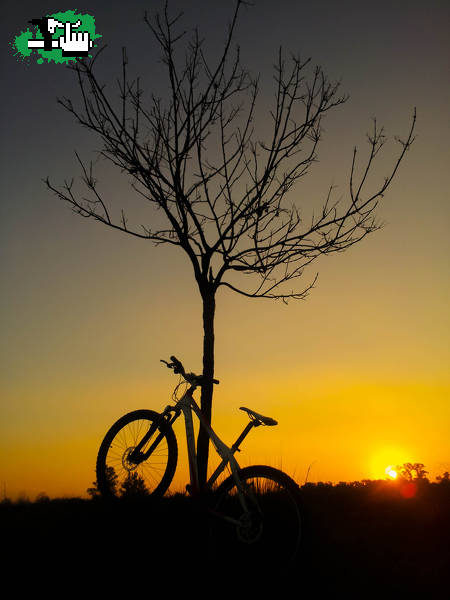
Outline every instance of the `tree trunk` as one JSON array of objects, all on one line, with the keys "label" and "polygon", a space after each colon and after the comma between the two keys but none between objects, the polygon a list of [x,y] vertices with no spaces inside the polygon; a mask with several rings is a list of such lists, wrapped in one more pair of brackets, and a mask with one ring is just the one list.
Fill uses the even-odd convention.
[{"label": "tree trunk", "polygon": [[[202,386],[201,395],[201,408],[208,424],[211,424],[212,410],[213,385],[212,380],[214,373],[214,326],[215,304],[215,293],[212,289],[202,290],[203,310],[203,328],[204,332],[203,345],[203,375],[205,379],[205,385]],[[200,426],[197,442],[197,461],[200,487],[203,487],[207,479],[207,473],[209,450],[209,438],[206,431]]]}]

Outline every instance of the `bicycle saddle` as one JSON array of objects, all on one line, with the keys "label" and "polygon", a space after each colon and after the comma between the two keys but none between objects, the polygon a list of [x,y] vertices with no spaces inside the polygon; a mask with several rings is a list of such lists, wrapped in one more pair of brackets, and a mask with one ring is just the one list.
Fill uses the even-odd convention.
[{"label": "bicycle saddle", "polygon": [[262,424],[269,426],[273,426],[278,424],[278,422],[270,417],[266,417],[252,410],[245,407],[240,407],[240,410],[247,411],[248,415],[251,420],[255,420]]}]

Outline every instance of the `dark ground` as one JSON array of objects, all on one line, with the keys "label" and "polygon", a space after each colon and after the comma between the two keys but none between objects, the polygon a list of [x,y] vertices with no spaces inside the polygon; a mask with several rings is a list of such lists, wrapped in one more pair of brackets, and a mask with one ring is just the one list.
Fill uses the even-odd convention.
[{"label": "dark ground", "polygon": [[9,577],[14,577],[17,587],[43,588],[63,596],[78,587],[86,592],[126,589],[129,595],[153,596],[157,588],[160,592],[183,588],[204,591],[210,581],[218,591],[245,589],[294,592],[295,598],[450,598],[450,485],[422,484],[413,498],[404,498],[397,487],[380,482],[371,484],[309,485],[301,489],[304,520],[304,536],[301,554],[292,569],[282,575],[266,565],[249,568],[247,564],[235,564],[231,558],[218,565],[209,543],[207,518],[192,499],[179,495],[160,499],[111,505],[99,500],[68,499],[0,504],[1,564],[4,586]]}]

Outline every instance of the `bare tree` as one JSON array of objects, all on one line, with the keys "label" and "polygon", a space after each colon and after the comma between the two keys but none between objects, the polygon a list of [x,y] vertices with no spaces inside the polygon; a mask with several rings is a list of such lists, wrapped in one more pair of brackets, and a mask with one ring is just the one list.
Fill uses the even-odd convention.
[{"label": "bare tree", "polygon": [[[220,57],[213,62],[206,55],[204,43],[196,29],[186,43],[181,58],[177,52],[187,38],[179,28],[180,15],[171,18],[167,4],[161,14],[144,19],[160,47],[169,85],[169,93],[163,98],[152,95],[148,105],[144,105],[139,77],[131,82],[127,76],[127,54],[123,49],[122,73],[119,82],[120,102],[109,96],[94,74],[94,65],[101,51],[91,60],[78,60],[72,67],[77,75],[83,101],[77,109],[69,98],[58,100],[81,124],[97,134],[103,145],[100,154],[133,178],[132,186],[150,211],[147,223],[131,225],[128,200],[118,210],[112,201],[102,196],[93,174],[92,161],[89,166],[76,154],[90,197],[84,197],[74,191],[73,180],[57,188],[46,179],[47,186],[82,216],[92,218],[107,226],[157,244],[170,244],[180,247],[189,258],[203,303],[203,373],[205,382],[201,394],[201,407],[209,422],[211,418],[214,366],[214,322],[216,294],[221,285],[250,298],[303,299],[316,281],[295,287],[305,268],[322,255],[345,250],[378,228],[374,212],[378,202],[390,185],[406,152],[413,141],[415,113],[405,140],[397,139],[399,150],[388,175],[373,190],[368,190],[368,176],[386,139],[383,130],[374,120],[372,133],[368,137],[370,150],[363,164],[358,166],[356,147],[351,158],[348,194],[335,201],[332,188],[319,207],[297,206],[294,187],[315,161],[324,114],[348,100],[339,93],[339,84],[329,81],[321,68],[295,56],[286,57],[280,48],[274,70],[275,100],[265,122],[271,125],[266,141],[256,136],[255,126],[259,81],[242,66],[238,47],[233,50],[233,38],[239,13],[245,1],[237,0]],[[206,480],[209,440],[201,427],[198,440],[200,483]]]},{"label": "bare tree", "polygon": [[400,476],[409,481],[418,480],[423,480],[427,479],[428,472],[425,468],[424,463],[408,463],[403,464],[396,467],[396,469]]}]

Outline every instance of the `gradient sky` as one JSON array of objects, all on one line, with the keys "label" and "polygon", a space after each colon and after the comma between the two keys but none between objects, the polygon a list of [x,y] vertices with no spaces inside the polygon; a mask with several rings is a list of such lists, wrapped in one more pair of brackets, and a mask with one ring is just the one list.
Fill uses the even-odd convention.
[{"label": "gradient sky", "polygon": [[[413,108],[417,107],[417,139],[377,213],[386,226],[346,252],[314,264],[305,279],[305,284],[319,271],[318,284],[305,301],[283,304],[268,300],[246,299],[222,288],[217,298],[216,337],[216,376],[222,381],[215,394],[213,424],[230,444],[247,422],[239,406],[247,406],[279,420],[279,427],[255,430],[239,456],[241,464],[266,463],[284,469],[302,484],[309,468],[309,481],[336,481],[383,477],[387,465],[423,461],[433,477],[450,468],[449,337],[449,23],[450,9],[447,1],[326,1],[319,3],[285,0],[255,0],[255,6],[243,12],[237,32],[244,64],[263,77],[262,105],[270,99],[272,68],[279,45],[314,59],[332,79],[340,79],[351,100],[328,116],[318,162],[292,195],[301,206],[323,197],[332,183],[345,193],[354,145],[366,150],[365,136],[375,115],[390,136],[406,134]],[[75,7],[26,0],[3,7],[0,26],[3,49],[1,56],[1,310],[0,491],[13,498],[23,493],[33,499],[42,491],[52,496],[83,495],[93,480],[96,454],[104,433],[119,416],[136,408],[164,409],[177,379],[158,362],[174,353],[189,370],[201,371],[202,340],[200,299],[188,261],[176,247],[156,247],[76,216],[40,182],[48,175],[56,185],[79,174],[74,149],[88,161],[99,146],[93,135],[80,129],[56,101],[57,96],[80,98],[73,73],[62,66],[21,62],[10,50],[9,42],[34,18]],[[121,68],[121,46],[127,46],[131,71],[142,75],[147,93],[164,91],[157,51],[142,20],[144,8],[157,8],[161,3],[99,1],[75,5],[79,12],[93,14],[107,48],[99,64],[99,77],[112,85]],[[221,43],[233,2],[172,1],[174,11],[184,8],[186,27],[197,24],[208,41],[210,53]],[[125,177],[100,163],[98,175],[102,191],[129,205],[134,197]],[[180,461],[172,489],[182,489],[186,480],[185,443],[178,425]],[[374,175],[382,178],[394,156],[396,146],[392,139]]]}]

